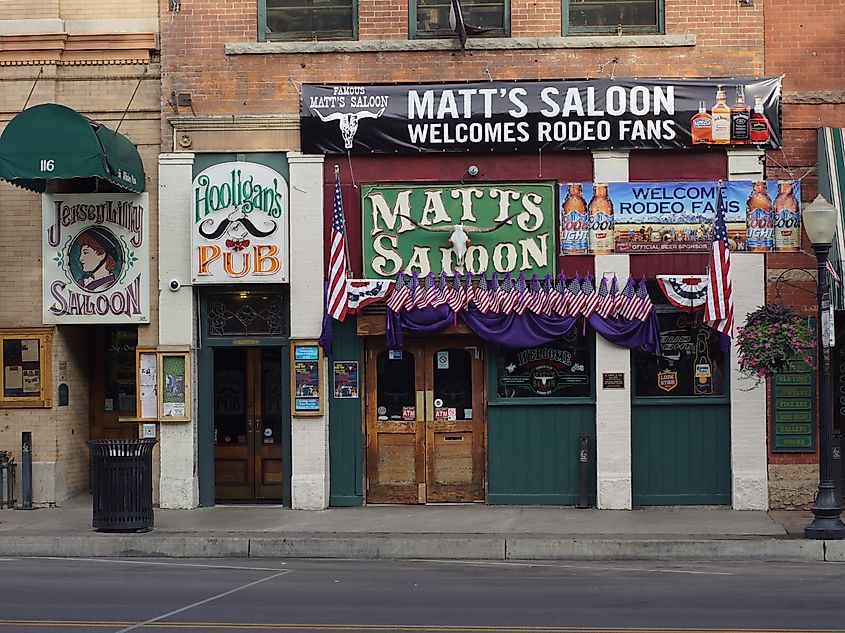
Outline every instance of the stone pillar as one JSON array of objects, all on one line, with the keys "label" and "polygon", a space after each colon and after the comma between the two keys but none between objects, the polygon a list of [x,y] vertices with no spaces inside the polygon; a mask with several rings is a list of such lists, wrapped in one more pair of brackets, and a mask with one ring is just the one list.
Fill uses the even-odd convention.
[{"label": "stone pillar", "polygon": [[[765,383],[752,388],[753,381],[741,379],[736,345],[732,345],[730,357],[731,385],[731,445],[732,507],[738,510],[768,510],[767,442],[767,420],[766,391]],[[731,253],[732,290],[735,328],[743,324],[748,313],[765,303],[766,291],[765,259],[762,253]],[[758,149],[728,149],[729,180],[763,180],[763,151]]]},{"label": "stone pillar", "polygon": [[[159,154],[159,210],[158,217],[159,253],[159,345],[165,346],[193,347],[194,339],[195,307],[191,285],[191,203],[193,154],[188,153]],[[192,508],[198,506],[198,481],[196,473],[197,416],[196,399],[189,403],[191,422],[171,422],[159,425],[160,471],[159,498],[161,508]],[[196,368],[192,366],[192,394],[196,394]],[[178,280],[182,287],[175,291],[170,288],[171,280]]]},{"label": "stone pillar", "polygon": [[[597,507],[603,509],[630,509],[632,505],[631,454],[631,392],[630,351],[607,342],[601,335],[596,335],[596,363],[594,380],[596,385],[596,453]],[[628,163],[629,153],[625,151],[593,151],[594,182],[628,182]],[[622,286],[629,276],[629,257],[625,255],[595,256],[595,275],[599,282],[603,274],[616,275]],[[625,390],[602,390],[601,385],[602,372],[621,372],[625,375]]]},{"label": "stone pillar", "polygon": [[[323,312],[323,155],[307,155],[290,151],[287,155],[290,172],[290,273],[291,339],[316,339],[320,336]],[[320,417],[293,417],[291,430],[292,476],[292,507],[296,509],[325,509],[329,502],[328,386],[328,361],[324,361],[323,374],[324,414]]]}]

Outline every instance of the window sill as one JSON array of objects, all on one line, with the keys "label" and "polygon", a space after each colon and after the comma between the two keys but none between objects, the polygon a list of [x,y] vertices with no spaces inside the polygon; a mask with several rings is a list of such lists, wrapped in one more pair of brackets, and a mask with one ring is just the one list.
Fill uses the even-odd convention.
[{"label": "window sill", "polygon": [[[615,48],[682,47],[696,46],[696,36],[692,34],[680,35],[593,35],[535,38],[470,38],[465,47],[470,51],[560,49]],[[372,40],[304,42],[284,41],[241,43],[229,43],[225,45],[225,55],[267,54],[340,53],[455,51],[461,50],[457,39],[432,39],[428,40]]]}]

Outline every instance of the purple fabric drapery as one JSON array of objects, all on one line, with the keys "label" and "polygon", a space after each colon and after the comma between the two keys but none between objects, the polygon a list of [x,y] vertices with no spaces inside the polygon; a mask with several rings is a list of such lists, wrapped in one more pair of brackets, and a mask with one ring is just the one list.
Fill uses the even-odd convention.
[{"label": "purple fabric drapery", "polygon": [[561,337],[575,325],[579,317],[546,316],[526,311],[522,316],[516,313],[506,314],[488,312],[484,314],[473,305],[458,313],[474,333],[484,340],[495,342],[504,347],[517,348],[528,348],[546,343]]},{"label": "purple fabric drapery", "polygon": [[404,310],[398,313],[392,310],[387,309],[386,334],[388,347],[401,347],[403,343],[403,331],[406,330],[411,333],[418,334],[424,334],[436,332],[445,328],[454,323],[456,318],[455,313],[447,304],[436,307],[428,307],[411,310]]},{"label": "purple fabric drapery", "polygon": [[603,318],[595,312],[589,318],[589,323],[600,335],[613,344],[630,349],[641,347],[646,351],[656,356],[661,355],[660,340],[660,333],[656,313],[652,312],[644,322],[637,319],[624,319],[616,317]]}]

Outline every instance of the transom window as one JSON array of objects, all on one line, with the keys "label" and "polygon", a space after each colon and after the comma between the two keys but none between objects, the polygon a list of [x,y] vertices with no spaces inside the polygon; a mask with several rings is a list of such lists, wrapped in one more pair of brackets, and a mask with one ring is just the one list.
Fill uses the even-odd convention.
[{"label": "transom window", "polygon": [[[509,35],[509,8],[507,0],[461,0],[461,6],[464,22],[469,32],[473,26],[484,30],[475,36],[500,37]],[[411,23],[412,36],[419,38],[440,38],[454,36],[455,32],[450,23],[451,0],[411,0]]]},{"label": "transom window", "polygon": [[621,35],[635,33],[662,33],[662,0],[565,0],[565,5],[569,8],[563,12],[569,18],[566,30],[568,34],[587,33],[615,33]]},{"label": "transom window", "polygon": [[354,39],[356,35],[356,18],[357,0],[260,0],[261,16],[261,25],[266,39],[295,40],[333,40]]}]

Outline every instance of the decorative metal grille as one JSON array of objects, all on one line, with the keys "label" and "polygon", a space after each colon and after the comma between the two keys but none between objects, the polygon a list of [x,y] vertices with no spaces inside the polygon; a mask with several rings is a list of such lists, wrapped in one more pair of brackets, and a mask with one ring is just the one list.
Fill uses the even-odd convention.
[{"label": "decorative metal grille", "polygon": [[251,336],[286,336],[288,332],[288,322],[283,295],[279,293],[242,292],[233,294],[216,294],[208,296],[206,320],[208,335],[212,337]]}]

